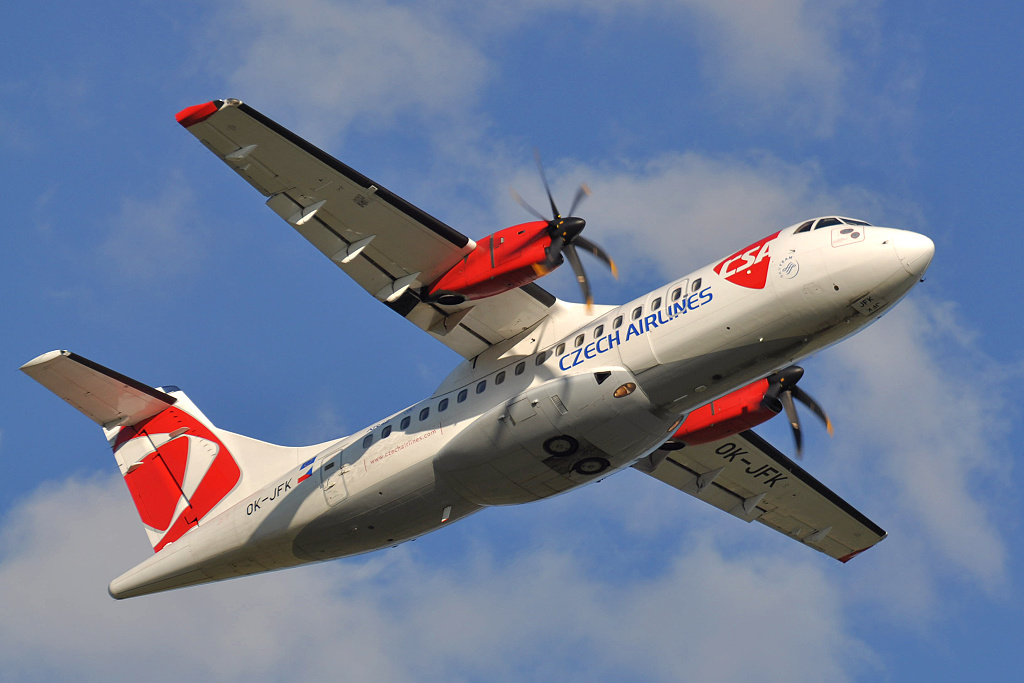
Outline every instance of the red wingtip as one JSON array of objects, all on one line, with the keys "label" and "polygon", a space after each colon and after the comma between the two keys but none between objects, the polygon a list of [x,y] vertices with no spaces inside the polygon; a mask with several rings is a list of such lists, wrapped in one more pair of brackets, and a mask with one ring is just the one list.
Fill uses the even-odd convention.
[{"label": "red wingtip", "polygon": [[868,550],[872,546],[868,546],[868,547],[855,551],[843,557],[837,559],[842,563],[846,563],[858,555]]},{"label": "red wingtip", "polygon": [[211,116],[218,111],[222,103],[221,101],[213,101],[206,103],[197,105],[186,108],[177,113],[176,118],[181,125],[186,128],[203,121]]}]

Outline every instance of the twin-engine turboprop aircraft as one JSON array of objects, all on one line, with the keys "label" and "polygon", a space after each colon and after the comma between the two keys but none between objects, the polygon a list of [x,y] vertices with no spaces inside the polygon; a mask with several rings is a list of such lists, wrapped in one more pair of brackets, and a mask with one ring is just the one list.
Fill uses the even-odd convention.
[{"label": "twin-engine turboprop aircraft", "polygon": [[376,550],[412,539],[488,506],[538,501],[631,466],[748,522],[755,520],[843,562],[885,538],[884,531],[749,429],[785,409],[801,446],[795,398],[829,424],[826,413],[796,385],[803,371],[793,363],[853,334],[885,313],[920,280],[934,253],[933,243],[923,235],[840,217],[821,217],[780,230],[718,261],[618,307],[561,302],[532,281],[568,257],[582,285],[576,245],[612,264],[600,249],[580,237],[583,219],[561,216],[552,201],[553,218],[517,226],[476,242],[403,200],[236,99],[189,107],[178,115],[179,123],[265,196],[267,205],[379,301],[465,358],[431,396],[354,434],[321,444],[292,448],[268,444],[218,428],[176,387],[153,388],[68,351],[47,352],[23,366],[23,370],[102,426],[156,553],[109,584],[110,595],[123,598]]}]

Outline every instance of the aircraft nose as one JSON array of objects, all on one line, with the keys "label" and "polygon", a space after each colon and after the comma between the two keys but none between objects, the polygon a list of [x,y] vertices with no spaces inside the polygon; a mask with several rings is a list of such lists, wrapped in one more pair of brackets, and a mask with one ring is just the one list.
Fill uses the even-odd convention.
[{"label": "aircraft nose", "polygon": [[932,240],[924,235],[910,231],[896,230],[894,237],[894,248],[904,268],[909,274],[919,278],[929,266],[934,254],[934,244]]}]

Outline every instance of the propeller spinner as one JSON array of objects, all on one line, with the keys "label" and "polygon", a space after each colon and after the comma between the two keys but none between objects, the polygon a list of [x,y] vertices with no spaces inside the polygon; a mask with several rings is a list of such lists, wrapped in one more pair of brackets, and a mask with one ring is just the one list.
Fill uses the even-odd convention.
[{"label": "propeller spinner", "polygon": [[573,215],[583,198],[591,194],[589,189],[584,183],[577,191],[567,215],[563,216],[558,209],[549,186],[539,153],[535,151],[538,168],[554,217],[549,219],[531,206],[512,189],[512,195],[519,204],[534,216],[548,224],[546,229],[541,233],[550,236],[551,244],[546,250],[546,257],[544,261],[534,264],[534,269],[538,276],[545,275],[563,262],[563,255],[569,262],[586,302],[588,310],[592,307],[593,299],[591,288],[577,250],[578,247],[588,252],[606,264],[617,279],[619,270],[609,255],[599,246],[581,235],[586,223],[585,219]]}]

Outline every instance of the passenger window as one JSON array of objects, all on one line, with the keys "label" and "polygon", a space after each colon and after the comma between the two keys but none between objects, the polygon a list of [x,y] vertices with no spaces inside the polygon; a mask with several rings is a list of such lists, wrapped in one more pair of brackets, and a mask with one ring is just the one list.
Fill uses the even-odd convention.
[{"label": "passenger window", "polygon": [[468,389],[462,389],[457,396],[457,403],[461,403],[465,401],[468,395]]},{"label": "passenger window", "polygon": [[557,346],[555,355],[561,356],[564,353],[565,349],[565,343],[561,343]]},{"label": "passenger window", "polygon": [[682,292],[682,288],[677,288],[671,292],[671,301],[675,302],[676,301],[680,298]]},{"label": "passenger window", "polygon": [[367,434],[362,442],[362,446],[364,449],[368,448],[372,445],[373,441],[373,437],[372,432],[371,434]]},{"label": "passenger window", "polygon": [[642,312],[642,307],[638,307],[633,310],[631,315],[631,319],[635,320],[639,318],[641,316]]},{"label": "passenger window", "polygon": [[430,407],[425,407],[420,411],[419,416],[419,420],[422,421],[426,419],[429,415],[430,411]]},{"label": "passenger window", "polygon": [[583,344],[585,336],[584,334],[580,334],[575,338],[574,342],[574,346],[577,347],[581,346]]},{"label": "passenger window", "polygon": [[663,300],[660,297],[655,299],[652,303],[651,308],[652,311],[655,311],[659,309]]},{"label": "passenger window", "polygon": [[500,371],[495,377],[495,384],[498,385],[502,384],[504,382],[506,375],[505,371]]},{"label": "passenger window", "polygon": [[535,364],[538,366],[542,365],[546,360],[548,356],[547,352],[541,352],[536,356]]},{"label": "passenger window", "polygon": [[599,325],[595,328],[594,333],[594,338],[598,338],[602,336],[603,336],[604,327],[603,325]]},{"label": "passenger window", "polygon": [[620,315],[615,318],[612,325],[613,329],[618,329],[622,324],[623,320],[623,316]]},{"label": "passenger window", "polygon": [[390,424],[385,426],[382,430],[381,435],[381,439],[387,438],[391,434],[392,430],[392,426]]},{"label": "passenger window", "polygon": [[691,290],[693,292],[697,292],[700,288],[702,282],[702,278],[698,278],[696,279],[695,279],[692,285]]},{"label": "passenger window", "polygon": [[522,374],[525,370],[525,361],[520,363],[515,367],[514,374],[518,376]]},{"label": "passenger window", "polygon": [[448,408],[449,402],[449,398],[444,398],[439,402],[438,407],[438,412],[444,412]]},{"label": "passenger window", "polygon": [[483,393],[485,391],[487,382],[483,380],[476,385],[476,393],[479,394]]},{"label": "passenger window", "polygon": [[404,430],[408,428],[411,422],[411,417],[406,415],[401,421],[400,425],[400,429]]}]

